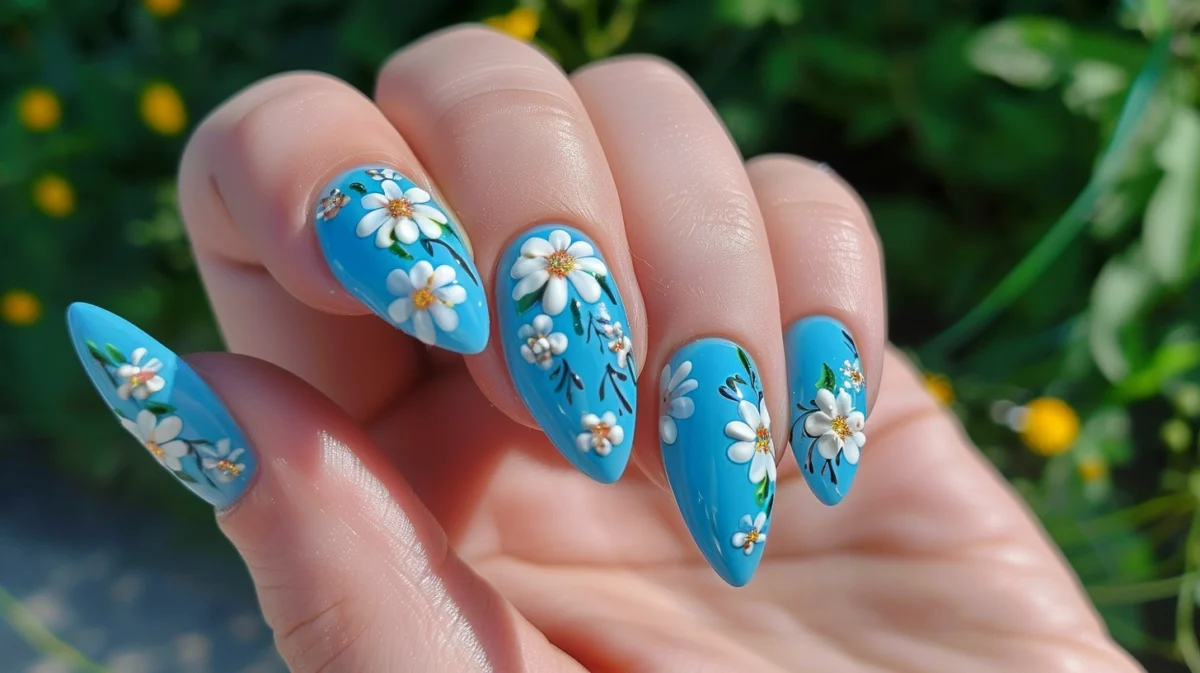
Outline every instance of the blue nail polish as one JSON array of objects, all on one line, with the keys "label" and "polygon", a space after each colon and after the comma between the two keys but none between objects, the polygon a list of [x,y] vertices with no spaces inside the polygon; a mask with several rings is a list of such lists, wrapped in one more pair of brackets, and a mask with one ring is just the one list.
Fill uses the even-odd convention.
[{"label": "blue nail polish", "polygon": [[633,441],[637,400],[635,365],[624,305],[604,259],[590,239],[574,228],[548,224],[528,230],[516,239],[498,265],[496,288],[503,350],[515,387],[536,421],[563,455],[585,474],[602,483],[616,482],[626,466]]},{"label": "blue nail polish", "polygon": [[791,407],[790,439],[793,453],[811,490],[825,505],[835,505],[843,499],[853,484],[865,436],[867,388],[857,347],[848,329],[840,322],[830,317],[817,316],[800,319],[790,327],[785,336],[785,344]]},{"label": "blue nail polish", "polygon": [[729,340],[706,337],[688,344],[676,351],[660,375],[659,435],[666,473],[678,505],[692,537],[711,566],[729,585],[744,586],[756,571],[768,533],[776,488],[775,450],[771,434],[771,424],[757,367],[744,349]]},{"label": "blue nail polish", "polygon": [[480,275],[449,212],[434,201],[430,194],[399,173],[381,166],[351,170],[336,179],[321,192],[315,210],[315,227],[324,255],[336,278],[355,297],[386,321],[425,343],[461,353],[472,354],[481,352],[487,344],[489,333],[488,306]]},{"label": "blue nail polish", "polygon": [[190,366],[158,341],[115,314],[89,304],[74,303],[67,310],[68,327],[79,359],[102,398],[114,412],[119,423],[164,467],[189,489],[218,509],[234,504],[248,486],[256,469],[256,459],[250,445],[220,400]]}]

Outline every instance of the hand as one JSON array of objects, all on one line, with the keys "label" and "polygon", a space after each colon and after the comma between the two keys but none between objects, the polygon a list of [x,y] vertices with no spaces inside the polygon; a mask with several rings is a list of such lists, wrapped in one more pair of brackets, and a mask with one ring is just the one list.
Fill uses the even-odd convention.
[{"label": "hand", "polygon": [[[181,165],[181,203],[207,288],[232,352],[178,358],[146,334],[96,307],[73,306],[71,325],[83,362],[127,429],[184,484],[220,508],[219,523],[247,562],[282,654],[294,671],[947,671],[1135,671],[1138,665],[1112,643],[1069,569],[1019,502],[885,341],[881,267],[870,221],[854,193],[828,170],[786,155],[742,162],[717,120],[683,74],[653,58],[612,59],[567,77],[535,49],[469,26],[438,33],[398,53],[383,69],[374,101],[325,76],[291,73],[257,84],[221,107],[198,130]],[[800,462],[780,459],[789,440]],[[604,399],[594,384],[608,377]]]}]

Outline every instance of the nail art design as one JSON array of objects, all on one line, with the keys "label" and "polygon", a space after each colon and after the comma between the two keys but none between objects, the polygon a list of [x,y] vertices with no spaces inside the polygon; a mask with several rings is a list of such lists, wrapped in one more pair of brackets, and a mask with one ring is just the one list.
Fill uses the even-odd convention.
[{"label": "nail art design", "polygon": [[217,508],[225,508],[237,500],[247,487],[256,468],[255,458],[237,425],[208,385],[181,359],[156,340],[118,316],[92,305],[75,303],[68,309],[68,326],[77,353],[87,374],[122,426],[166,469],[188,488]]},{"label": "nail art design", "polygon": [[501,332],[506,360],[516,388],[530,412],[562,454],[584,473],[605,484],[619,479],[628,460],[635,423],[636,401],[636,369],[630,338],[625,334],[626,314],[603,257],[580,231],[560,225],[547,225],[531,229],[517,239],[500,262],[497,286]]},{"label": "nail art design", "polygon": [[681,512],[694,541],[715,571],[727,582],[737,587],[748,583],[758,566],[770,523],[776,483],[775,449],[771,433],[771,421],[757,368],[745,350],[729,340],[706,337],[688,344],[677,350],[660,375],[660,414],[659,431],[666,473]]},{"label": "nail art design", "polygon": [[788,330],[785,342],[792,408],[790,435],[793,452],[811,489],[821,502],[831,506],[839,503],[850,489],[856,473],[862,447],[866,441],[865,431],[867,390],[857,347],[848,330],[837,320],[822,315],[799,320]]},{"label": "nail art design", "polygon": [[475,265],[447,211],[434,202],[430,194],[396,171],[385,168],[365,168],[345,172],[323,191],[315,210],[316,230],[327,262],[342,285],[375,313],[422,342],[470,355],[482,351],[488,342],[489,325],[487,301]]}]

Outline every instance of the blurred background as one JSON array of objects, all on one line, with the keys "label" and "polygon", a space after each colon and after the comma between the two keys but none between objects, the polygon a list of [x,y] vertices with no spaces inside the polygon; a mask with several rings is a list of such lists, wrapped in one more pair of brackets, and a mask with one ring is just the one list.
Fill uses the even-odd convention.
[{"label": "blurred background", "polygon": [[619,52],[653,52],[680,63],[705,90],[745,154],[791,152],[826,162],[858,188],[872,209],[886,253],[892,338],[922,364],[931,391],[957,414],[984,451],[1030,503],[1079,574],[1115,636],[1153,671],[1200,671],[1194,615],[1200,583],[1200,467],[1195,430],[1200,417],[1200,240],[1196,235],[1200,187],[1198,0],[523,0],[207,0],[3,0],[0,8],[0,360],[0,554],[0,671],[280,671],[241,568],[215,529],[210,509],[171,483],[113,425],[72,357],[61,315],[69,301],[86,300],[115,310],[182,352],[222,348],[176,213],[174,172],[189,131],[216,105],[258,78],[294,68],[334,73],[369,93],[377,66],[395,48],[448,23],[482,20],[545,49],[567,69]]}]

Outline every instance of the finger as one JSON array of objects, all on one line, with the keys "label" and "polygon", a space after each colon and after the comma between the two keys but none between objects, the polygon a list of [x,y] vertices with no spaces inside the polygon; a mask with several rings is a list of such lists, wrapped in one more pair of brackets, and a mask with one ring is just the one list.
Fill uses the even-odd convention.
[{"label": "finger", "polygon": [[780,288],[780,310],[786,330],[785,339],[791,407],[790,439],[793,453],[809,486],[823,504],[834,505],[841,501],[853,485],[862,448],[866,440],[866,416],[881,374],[886,332],[882,263],[877,237],[863,204],[846,184],[827,169],[795,157],[769,156],[753,160],[746,165],[770,236],[772,256]]},{"label": "finger", "polygon": [[[247,563],[280,651],[292,671],[333,671],[528,670],[527,660],[553,670],[581,670],[551,645],[449,549],[441,528],[353,421],[330,401],[288,373],[253,359],[220,354],[194,356],[185,361],[123,319],[96,307],[76,304],[70,309],[69,322],[76,348],[98,391],[142,445],[190,489],[221,510],[220,525]],[[152,370],[159,383],[145,381],[138,370]]]},{"label": "finger", "polygon": [[675,67],[657,59],[633,58],[607,62],[578,72],[573,80],[599,133],[621,195],[631,248],[647,291],[644,295],[654,332],[646,357],[647,371],[658,375],[645,377],[645,385],[658,386],[662,403],[652,419],[644,419],[643,437],[653,437],[656,425],[662,447],[643,442],[636,459],[649,470],[666,476],[693,538],[714,569],[732,585],[745,585],[757,567],[767,535],[776,479],[776,446],[783,447],[784,432],[771,426],[771,418],[786,418],[777,289],[766,234],[740,155],[696,86]]},{"label": "finger", "polygon": [[459,27],[433,35],[396,54],[381,72],[376,93],[378,104],[409,142],[461,215],[470,232],[485,283],[494,284],[498,334],[485,355],[468,363],[477,382],[495,404],[519,422],[536,421],[563,455],[584,473],[604,483],[615,481],[625,468],[633,438],[637,401],[633,352],[642,352],[644,328],[642,303],[633,274],[617,193],[602,150],[578,97],[559,67],[529,45],[478,27]]},{"label": "finger", "polygon": [[[455,236],[452,216],[429,195],[437,192],[404,141],[370,101],[344,83],[322,75],[294,74],[267,80],[234,97],[201,125],[185,152],[180,175],[181,207],[213,302],[231,349],[267,359],[297,373],[361,418],[371,414],[419,374],[415,357],[421,349],[376,319],[364,316],[369,309],[420,340],[460,351],[480,350],[487,338],[486,296],[480,287],[456,276],[473,271],[464,243]],[[413,296],[429,310],[414,311]],[[418,230],[418,244],[409,245],[412,229]],[[366,352],[376,357],[347,357]]]}]

